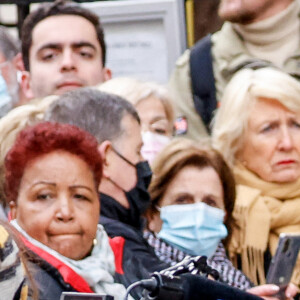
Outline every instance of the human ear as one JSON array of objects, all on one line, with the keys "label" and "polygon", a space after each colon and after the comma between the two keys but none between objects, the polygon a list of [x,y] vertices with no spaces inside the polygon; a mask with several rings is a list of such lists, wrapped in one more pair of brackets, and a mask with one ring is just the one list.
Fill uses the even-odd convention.
[{"label": "human ear", "polygon": [[106,140],[107,141],[102,142],[98,147],[98,150],[102,158],[103,164],[103,176],[106,178],[110,178],[110,174],[111,158],[112,145],[111,142]]},{"label": "human ear", "polygon": [[112,77],[112,71],[108,68],[104,67],[106,68],[103,68],[102,73],[103,71],[103,75],[104,81],[110,80]]},{"label": "human ear", "polygon": [[28,71],[24,71],[22,72],[21,83],[21,88],[23,92],[27,99],[32,99],[34,98],[34,94],[31,88],[31,86],[30,73]]}]

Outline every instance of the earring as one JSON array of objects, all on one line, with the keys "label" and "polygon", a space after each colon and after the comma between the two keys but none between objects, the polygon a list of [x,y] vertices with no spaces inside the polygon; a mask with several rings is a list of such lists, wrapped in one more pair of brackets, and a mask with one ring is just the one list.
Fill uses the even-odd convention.
[{"label": "earring", "polygon": [[97,244],[97,239],[95,237],[93,240],[93,246],[96,246]]}]

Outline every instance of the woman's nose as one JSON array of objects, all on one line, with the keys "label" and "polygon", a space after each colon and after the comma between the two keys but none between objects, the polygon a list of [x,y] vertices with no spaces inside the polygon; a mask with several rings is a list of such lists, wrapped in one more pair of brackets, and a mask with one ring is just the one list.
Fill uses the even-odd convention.
[{"label": "woman's nose", "polygon": [[62,197],[58,202],[58,207],[57,209],[56,216],[59,221],[68,222],[73,220],[74,218],[74,207],[72,199],[68,199],[67,197]]},{"label": "woman's nose", "polygon": [[288,151],[292,149],[293,147],[293,139],[292,134],[289,129],[285,127],[281,130],[281,134],[279,142],[279,149],[283,151]]}]

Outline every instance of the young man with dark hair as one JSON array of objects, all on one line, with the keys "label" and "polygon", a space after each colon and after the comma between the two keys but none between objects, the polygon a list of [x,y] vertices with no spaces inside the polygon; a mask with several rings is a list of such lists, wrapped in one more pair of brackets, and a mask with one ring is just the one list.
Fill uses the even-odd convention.
[{"label": "young man with dark hair", "polygon": [[22,32],[22,52],[24,64],[26,71],[23,76],[23,88],[26,95],[30,98],[42,97],[54,94],[59,95],[67,91],[86,86],[90,86],[98,84],[111,78],[111,71],[105,67],[106,51],[103,29],[99,20],[98,16],[89,10],[78,5],[72,2],[67,2],[63,0],[59,0],[52,3],[47,3],[43,4],[36,10],[27,16],[23,25]]}]

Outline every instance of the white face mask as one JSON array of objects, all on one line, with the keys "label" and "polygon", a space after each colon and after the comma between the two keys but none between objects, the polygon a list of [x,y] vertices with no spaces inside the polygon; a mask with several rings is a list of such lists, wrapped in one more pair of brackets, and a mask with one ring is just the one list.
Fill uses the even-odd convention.
[{"label": "white face mask", "polygon": [[142,156],[151,164],[156,156],[171,140],[171,138],[167,136],[155,133],[148,131],[144,131],[146,132],[142,132],[142,136],[143,144],[141,151]]}]

